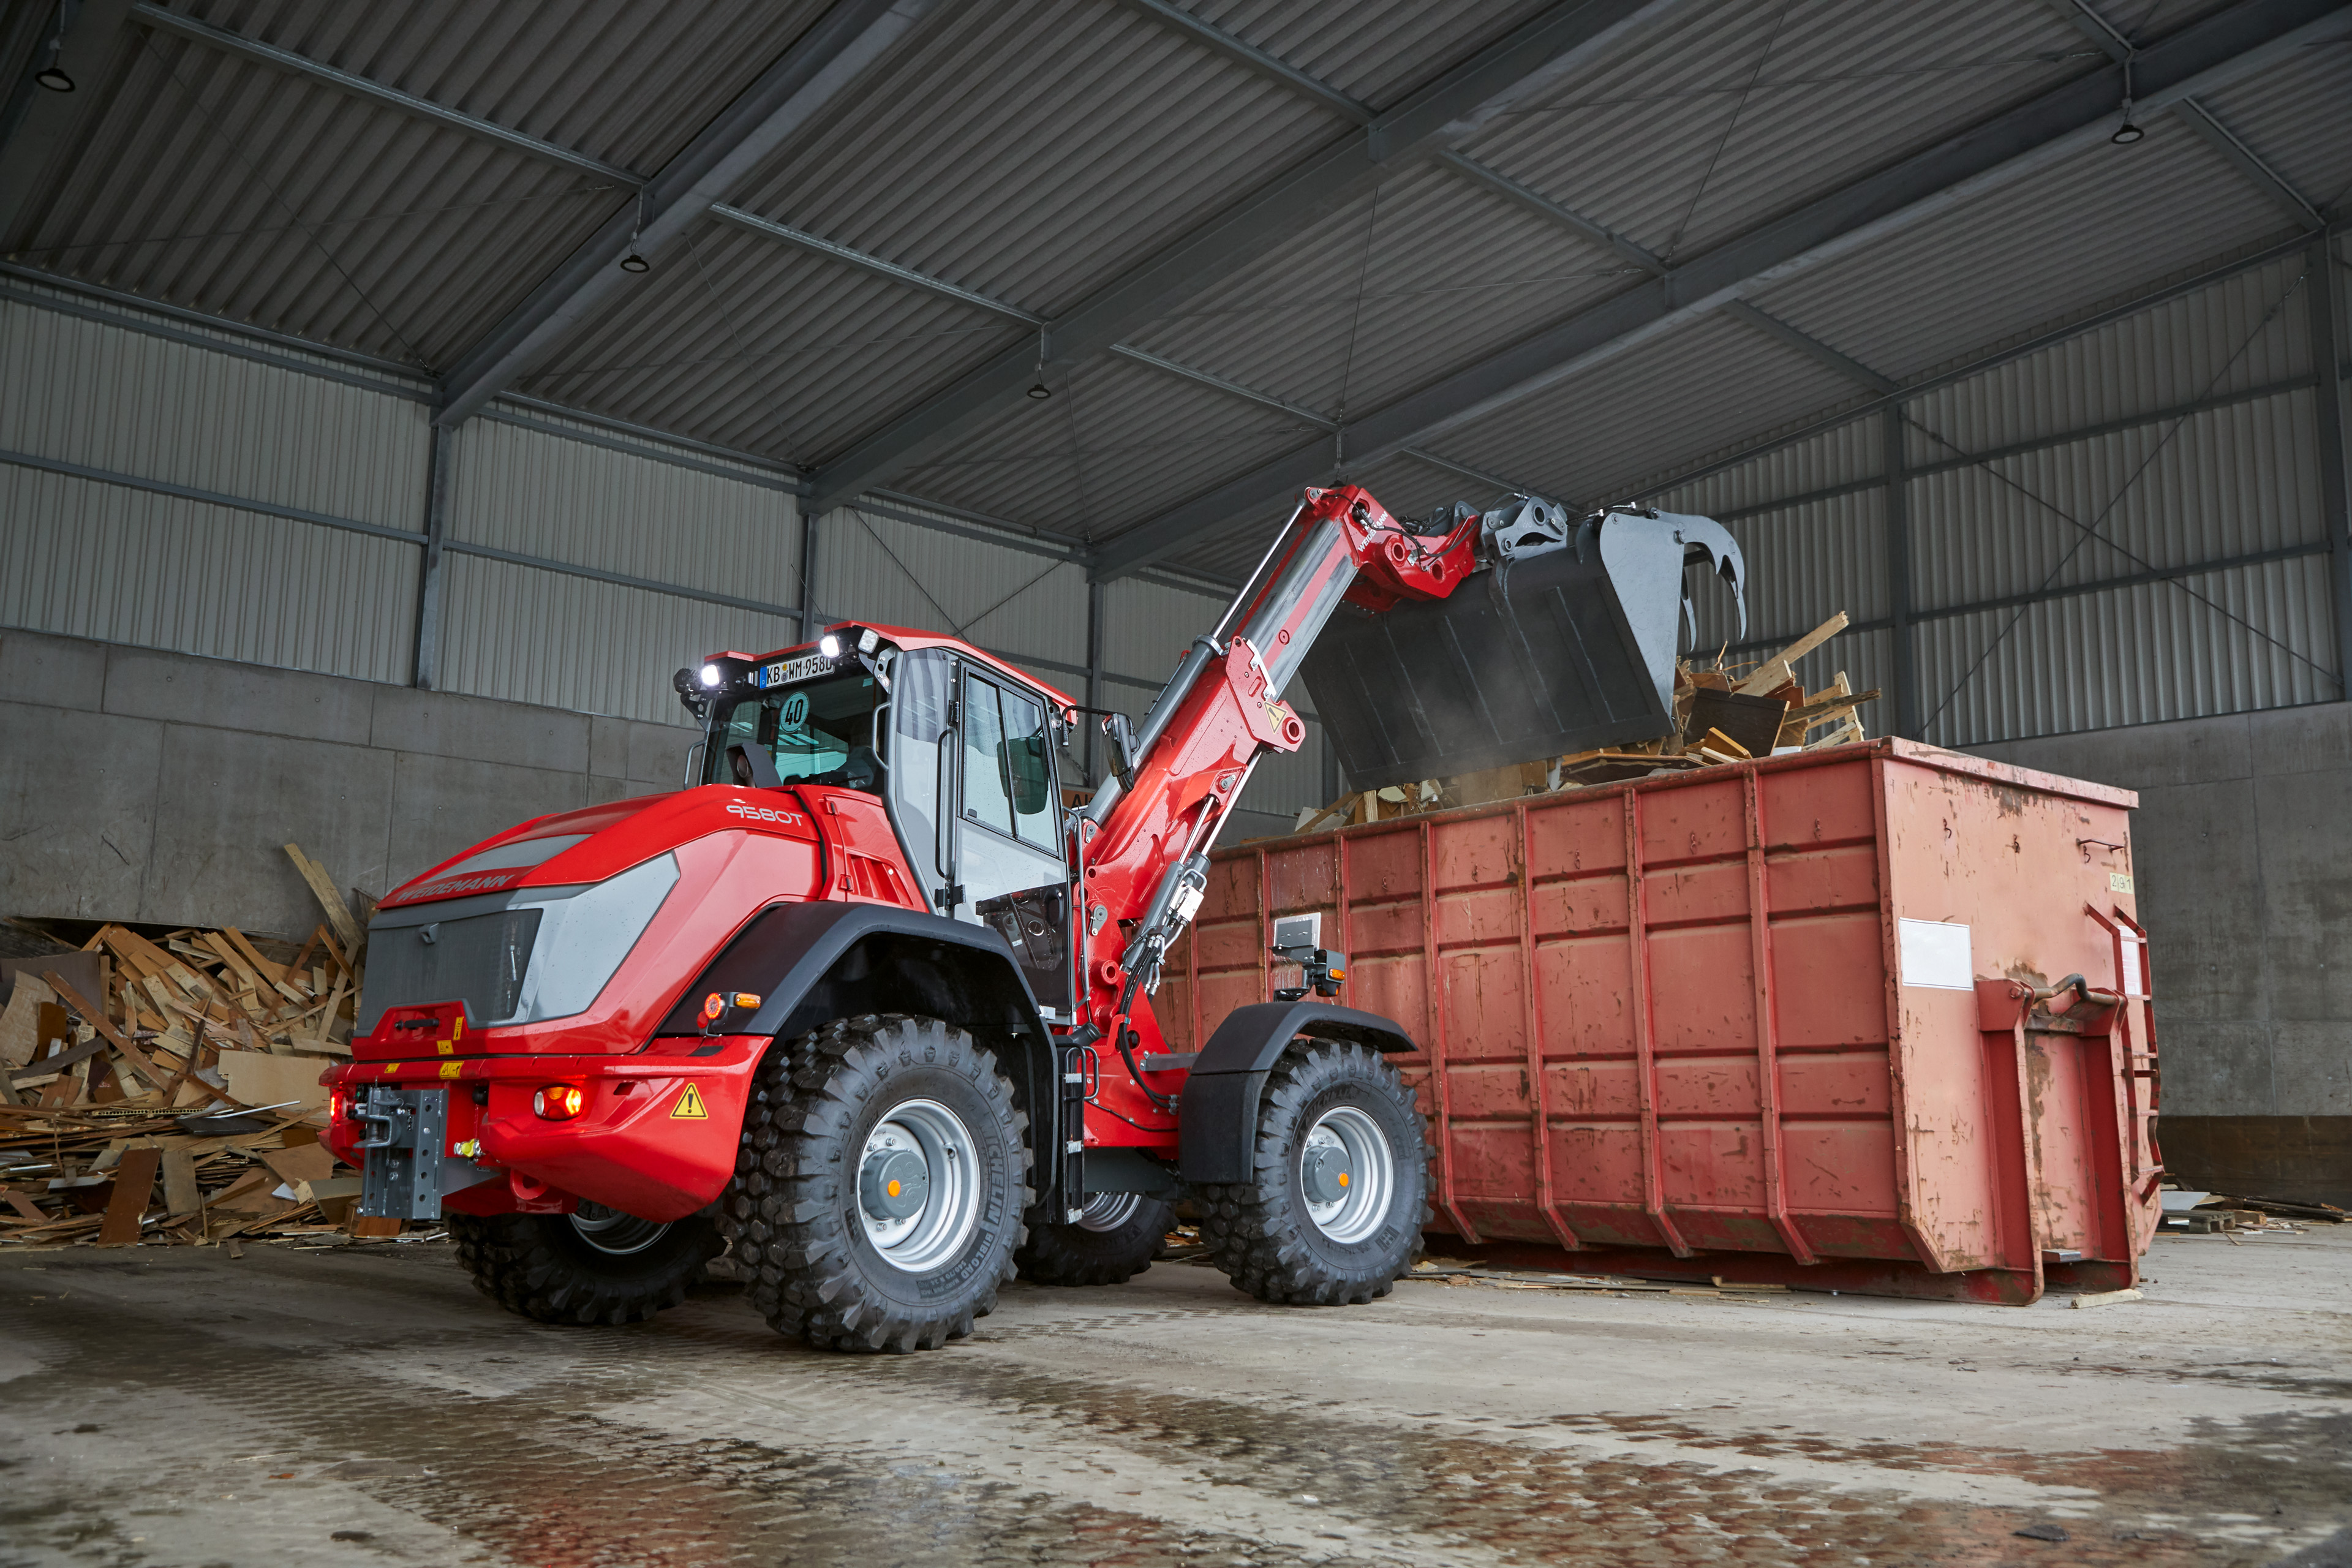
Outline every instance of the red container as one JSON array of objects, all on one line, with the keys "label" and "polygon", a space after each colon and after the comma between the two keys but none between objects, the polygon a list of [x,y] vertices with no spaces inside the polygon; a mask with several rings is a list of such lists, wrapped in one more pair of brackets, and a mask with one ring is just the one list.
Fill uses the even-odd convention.
[{"label": "red container", "polygon": [[1320,910],[1326,944],[1351,956],[1345,1001],[1402,1023],[1423,1049],[1400,1060],[1430,1120],[1441,1248],[1575,1268],[2028,1304],[2052,1281],[2093,1289],[2128,1286],[2157,1224],[2156,1063],[2144,934],[2136,919],[2126,821],[2135,794],[1892,740],[1235,847],[1221,853],[1194,933],[1176,957],[1155,1008],[1174,1049],[1186,1049],[1228,1012],[1297,978],[1267,952],[1274,916]]}]

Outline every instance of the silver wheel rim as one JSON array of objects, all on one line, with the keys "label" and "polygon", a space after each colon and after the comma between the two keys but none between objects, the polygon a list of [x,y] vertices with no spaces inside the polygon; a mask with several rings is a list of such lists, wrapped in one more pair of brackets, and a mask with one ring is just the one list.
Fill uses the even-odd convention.
[{"label": "silver wheel rim", "polygon": [[1137,1194],[1096,1194],[1090,1195],[1076,1222],[1083,1229],[1094,1232],[1108,1232],[1118,1229],[1129,1222],[1140,1206],[1142,1200]]},{"label": "silver wheel rim", "polygon": [[919,1208],[898,1217],[868,1205],[861,1180],[856,1203],[858,1217],[867,1239],[885,1260],[903,1271],[920,1274],[957,1256],[978,1226],[982,1204],[976,1141],[963,1121],[944,1105],[930,1100],[914,1100],[895,1107],[867,1137],[859,1163],[861,1175],[874,1163],[910,1152],[920,1162],[927,1189]]},{"label": "silver wheel rim", "polygon": [[1343,1162],[1344,1191],[1328,1202],[1317,1202],[1301,1183],[1307,1215],[1319,1231],[1337,1243],[1360,1242],[1379,1229],[1386,1218],[1396,1185],[1396,1170],[1388,1142],[1372,1118],[1359,1107],[1343,1105],[1328,1110],[1312,1125],[1300,1147],[1302,1163],[1320,1151],[1334,1151]]},{"label": "silver wheel rim", "polygon": [[593,1203],[583,1201],[569,1217],[576,1233],[593,1249],[611,1256],[628,1256],[644,1251],[657,1242],[669,1227],[667,1223],[648,1221]]}]

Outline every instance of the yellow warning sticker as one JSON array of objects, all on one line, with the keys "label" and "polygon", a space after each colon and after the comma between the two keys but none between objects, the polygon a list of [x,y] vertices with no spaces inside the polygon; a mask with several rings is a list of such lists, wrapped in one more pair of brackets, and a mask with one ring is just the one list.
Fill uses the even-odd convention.
[{"label": "yellow warning sticker", "polygon": [[698,1084],[689,1080],[669,1114],[671,1119],[707,1120],[709,1114]]},{"label": "yellow warning sticker", "polygon": [[449,1061],[439,1064],[439,1076],[445,1079],[454,1079],[458,1078],[462,1072],[465,1064],[457,1061]]}]

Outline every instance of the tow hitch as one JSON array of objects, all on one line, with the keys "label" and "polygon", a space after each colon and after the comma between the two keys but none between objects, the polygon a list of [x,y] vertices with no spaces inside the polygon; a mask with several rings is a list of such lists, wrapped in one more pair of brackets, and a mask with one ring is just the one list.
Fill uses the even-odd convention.
[{"label": "tow hitch", "polygon": [[448,1091],[436,1088],[409,1089],[385,1085],[370,1085],[360,1091],[352,1114],[368,1130],[355,1146],[365,1152],[360,1214],[366,1216],[429,1219],[440,1217],[445,1189],[445,1167],[456,1163],[465,1173],[456,1187],[468,1186],[484,1178],[470,1160],[452,1160],[446,1153]]}]

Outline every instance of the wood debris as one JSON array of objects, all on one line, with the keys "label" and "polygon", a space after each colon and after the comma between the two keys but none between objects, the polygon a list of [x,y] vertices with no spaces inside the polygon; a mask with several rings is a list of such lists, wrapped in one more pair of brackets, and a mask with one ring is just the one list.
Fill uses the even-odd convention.
[{"label": "wood debris", "polygon": [[220,1243],[248,1235],[393,1236],[400,1224],[356,1217],[357,1173],[341,1167],[316,1138],[328,1099],[320,1072],[347,1058],[364,964],[364,928],[318,862],[287,847],[327,916],[299,946],[226,927],[142,931],[107,923],[78,951],[14,960],[0,1018],[0,1247]]},{"label": "wood debris", "polygon": [[1755,667],[1677,662],[1674,731],[1661,739],[1399,786],[1349,793],[1325,806],[1299,811],[1291,834],[1309,833],[1496,801],[1753,760],[1793,751],[1811,752],[1868,739],[1856,710],[1882,695],[1877,689],[1856,692],[1842,670],[1826,688],[1809,691],[1793,677],[1792,666],[1845,628],[1849,619],[1842,611]]}]

